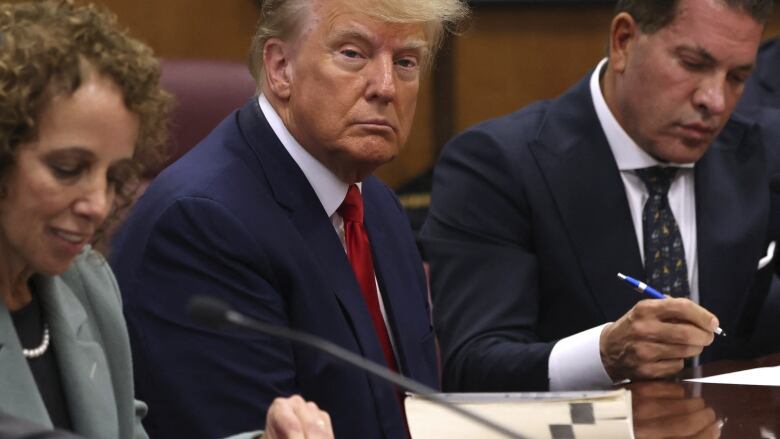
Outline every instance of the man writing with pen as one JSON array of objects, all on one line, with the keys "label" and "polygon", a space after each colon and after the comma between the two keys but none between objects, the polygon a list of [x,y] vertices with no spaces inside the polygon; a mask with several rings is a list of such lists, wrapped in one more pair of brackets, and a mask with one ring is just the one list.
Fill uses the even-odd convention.
[{"label": "man writing with pen", "polygon": [[[780,340],[761,340],[758,312],[779,315],[766,299],[774,278],[773,241],[777,239],[776,205],[767,187],[776,170],[780,123],[776,113],[731,114],[753,67],[771,0],[620,0],[611,24],[608,57],[563,96],[475,126],[448,143],[435,169],[431,211],[422,233],[431,266],[434,320],[442,350],[445,391],[565,390],[603,387],[627,379],[649,379],[673,375],[684,367],[684,360],[701,355],[701,361],[759,355],[777,349]],[[619,272],[640,280],[671,297],[665,300],[645,300],[615,275]],[[713,336],[719,326],[729,337]]]}]

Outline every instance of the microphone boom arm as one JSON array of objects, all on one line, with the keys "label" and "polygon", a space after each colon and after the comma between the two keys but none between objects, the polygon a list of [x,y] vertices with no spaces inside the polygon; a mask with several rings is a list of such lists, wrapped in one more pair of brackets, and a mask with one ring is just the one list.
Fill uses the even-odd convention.
[{"label": "microphone boom arm", "polygon": [[413,392],[419,396],[484,426],[509,438],[516,439],[525,439],[521,435],[509,429],[471,411],[451,403],[438,395],[436,390],[392,371],[322,338],[291,329],[264,323],[248,317],[232,309],[224,311],[224,320],[238,327],[249,327],[270,335],[296,342],[327,353],[333,357],[378,376],[407,391]]}]

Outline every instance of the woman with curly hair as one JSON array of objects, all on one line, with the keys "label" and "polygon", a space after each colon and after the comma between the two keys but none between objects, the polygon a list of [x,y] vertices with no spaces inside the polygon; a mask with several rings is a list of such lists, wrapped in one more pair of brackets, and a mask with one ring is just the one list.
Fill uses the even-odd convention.
[{"label": "woman with curly hair", "polygon": [[[121,31],[110,13],[94,6],[79,6],[70,0],[0,4],[0,372],[0,412],[42,425],[43,429],[59,428],[97,439],[146,437],[140,422],[147,406],[135,400],[129,343],[115,279],[101,255],[90,248],[109,219],[130,200],[136,176],[146,167],[157,165],[166,137],[166,120],[171,98],[159,88],[159,66],[150,49]],[[330,437],[328,415],[297,397],[278,401],[267,422],[269,430],[283,432],[307,422],[317,427],[318,437]]]}]

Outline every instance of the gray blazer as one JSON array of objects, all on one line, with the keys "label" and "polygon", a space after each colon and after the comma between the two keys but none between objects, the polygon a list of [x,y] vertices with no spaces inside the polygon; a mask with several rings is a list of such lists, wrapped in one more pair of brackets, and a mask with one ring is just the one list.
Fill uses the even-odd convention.
[{"label": "gray blazer", "polygon": [[[87,248],[64,274],[54,277],[35,275],[33,281],[40,298],[49,327],[75,432],[89,438],[147,438],[140,421],[147,411],[146,405],[134,399],[133,381],[129,343],[117,285],[108,265],[101,255]],[[0,301],[0,411],[48,427],[52,424],[22,351],[9,311]]]}]

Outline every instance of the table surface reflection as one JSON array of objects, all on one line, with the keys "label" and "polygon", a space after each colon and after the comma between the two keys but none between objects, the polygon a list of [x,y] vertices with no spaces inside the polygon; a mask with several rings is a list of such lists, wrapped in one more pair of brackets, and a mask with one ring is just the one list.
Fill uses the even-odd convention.
[{"label": "table surface reflection", "polygon": [[654,438],[710,438],[737,439],[753,438],[780,439],[780,387],[694,383],[681,381],[686,378],[703,377],[753,368],[780,365],[780,353],[755,360],[745,361],[722,361],[685,370],[678,380],[639,382],[625,386],[632,391],[635,435],[637,439]]}]

